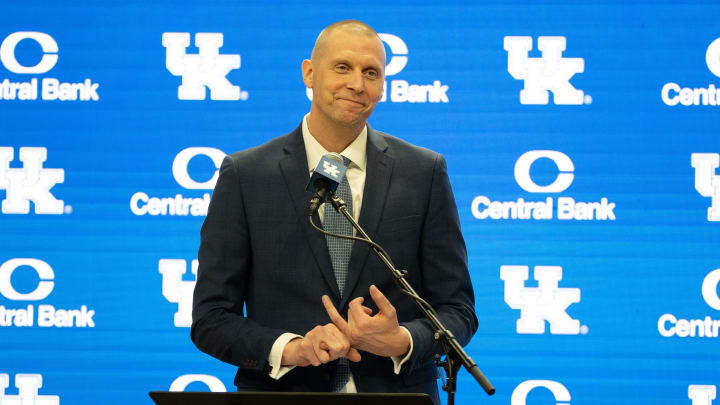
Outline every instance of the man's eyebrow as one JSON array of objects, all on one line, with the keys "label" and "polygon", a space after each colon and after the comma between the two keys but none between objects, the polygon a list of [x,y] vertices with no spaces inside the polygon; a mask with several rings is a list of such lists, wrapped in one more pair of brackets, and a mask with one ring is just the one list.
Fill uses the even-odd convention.
[{"label": "man's eyebrow", "polygon": [[[344,58],[338,58],[331,60],[331,65],[343,64],[352,65],[352,63],[348,60]],[[380,70],[380,65],[373,62],[370,62],[370,63],[363,65],[362,69],[364,70],[371,69]]]}]

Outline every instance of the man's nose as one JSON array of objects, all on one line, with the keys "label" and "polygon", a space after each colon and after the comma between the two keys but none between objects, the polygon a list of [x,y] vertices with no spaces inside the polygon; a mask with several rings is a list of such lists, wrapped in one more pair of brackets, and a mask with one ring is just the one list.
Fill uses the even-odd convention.
[{"label": "man's nose", "polygon": [[357,93],[360,93],[364,91],[364,77],[362,71],[355,71],[349,75],[346,85],[347,87]]}]

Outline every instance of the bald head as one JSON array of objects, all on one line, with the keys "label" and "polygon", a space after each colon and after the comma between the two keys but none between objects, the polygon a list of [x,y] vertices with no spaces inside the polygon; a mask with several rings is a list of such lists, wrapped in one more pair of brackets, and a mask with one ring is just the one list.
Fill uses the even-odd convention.
[{"label": "bald head", "polygon": [[311,56],[311,62],[316,63],[323,57],[328,46],[332,41],[333,37],[338,33],[344,33],[350,35],[376,39],[383,51],[383,62],[385,62],[384,48],[378,35],[373,28],[363,22],[356,20],[344,20],[332,24],[321,31],[315,43]]}]

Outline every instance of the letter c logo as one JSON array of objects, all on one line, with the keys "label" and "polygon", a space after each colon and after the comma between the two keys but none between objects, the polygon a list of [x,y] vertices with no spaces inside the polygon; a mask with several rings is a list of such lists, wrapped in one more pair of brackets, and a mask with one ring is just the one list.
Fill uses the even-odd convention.
[{"label": "letter c logo", "polygon": [[720,38],[713,41],[708,47],[706,53],[706,63],[710,71],[716,76],[720,77]]},{"label": "letter c logo", "polygon": [[[45,262],[37,259],[25,258],[15,258],[7,261],[0,266],[0,294],[10,300],[29,301],[36,301],[44,299],[51,293],[54,288],[54,272],[50,266]],[[11,283],[11,277],[15,270],[21,266],[30,266],[35,270],[40,280],[34,291],[24,294],[15,290]]]},{"label": "letter c logo", "polygon": [[187,168],[190,160],[197,155],[204,155],[210,157],[213,161],[217,169],[219,169],[226,154],[219,149],[207,147],[192,147],[182,150],[175,158],[172,167],[172,172],[174,177],[178,184],[187,189],[214,189],[220,173],[216,171],[210,180],[201,183],[194,180],[189,176]]},{"label": "letter c logo", "polygon": [[[514,168],[514,174],[518,185],[526,191],[536,193],[558,193],[567,189],[572,183],[574,179],[574,165],[570,158],[562,152],[547,150],[533,150],[525,153],[518,158]],[[538,185],[530,178],[530,169],[533,163],[540,158],[549,158],[554,162],[560,172],[555,180],[552,184],[545,186]]]},{"label": "letter c logo", "polygon": [[174,380],[169,389],[172,392],[180,392],[185,390],[188,385],[194,382],[201,382],[209,388],[211,392],[227,392],[226,388],[220,379],[214,376],[201,374],[189,374],[187,375],[183,375]]},{"label": "letter c logo", "polygon": [[[47,72],[54,67],[58,59],[58,47],[57,43],[50,35],[39,32],[24,32],[16,32],[6,37],[0,46],[0,60],[6,68],[13,73],[30,74],[38,74]],[[39,63],[34,66],[24,66],[19,63],[15,56],[15,49],[18,43],[25,39],[31,39],[37,42],[42,48],[44,54]]]},{"label": "letter c logo", "polygon": [[704,299],[709,306],[716,310],[720,310],[720,298],[718,295],[717,288],[720,281],[720,269],[717,269],[710,272],[704,279],[702,285],[702,294]]},{"label": "letter c logo", "polygon": [[561,402],[557,402],[556,405],[568,405],[571,398],[569,391],[567,390],[565,386],[555,381],[547,380],[528,380],[518,385],[511,395],[511,405],[526,405],[526,399],[530,391],[538,387],[543,387],[551,391],[557,401],[563,401]]},{"label": "letter c logo", "polygon": [[408,61],[408,50],[407,46],[401,38],[392,34],[380,33],[378,35],[383,42],[387,44],[393,54],[389,62],[386,66],[385,71],[385,76],[391,76],[396,74],[403,70]]}]

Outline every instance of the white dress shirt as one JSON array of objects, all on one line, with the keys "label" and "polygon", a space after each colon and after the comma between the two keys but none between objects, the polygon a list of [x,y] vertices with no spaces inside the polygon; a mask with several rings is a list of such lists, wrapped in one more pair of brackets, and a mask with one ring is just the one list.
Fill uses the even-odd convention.
[{"label": "white dress shirt", "polygon": [[[351,161],[345,175],[348,180],[352,194],[352,208],[354,220],[358,221],[359,219],[366,176],[367,153],[367,126],[365,126],[358,137],[344,150],[340,154]],[[286,344],[296,338],[304,337],[293,333],[283,333],[273,344],[268,360],[271,367],[270,378],[279,379],[296,366],[281,366],[282,353]],[[322,156],[329,153],[315,138],[308,129],[307,121],[309,114],[303,118],[302,132],[307,158],[309,175],[311,175]],[[394,356],[390,358],[394,361],[394,373],[399,374],[402,366],[409,358],[413,349],[412,337],[407,329],[403,327],[410,338],[410,348],[405,357]],[[351,372],[349,380],[341,392],[354,393],[358,392]],[[322,221],[324,214],[325,204],[321,204],[318,213]]]}]

